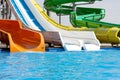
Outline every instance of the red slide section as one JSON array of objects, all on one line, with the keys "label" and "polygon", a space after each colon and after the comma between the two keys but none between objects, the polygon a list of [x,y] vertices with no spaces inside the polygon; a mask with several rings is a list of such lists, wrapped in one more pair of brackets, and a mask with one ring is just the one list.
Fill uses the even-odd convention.
[{"label": "red slide section", "polygon": [[33,51],[37,51],[44,52],[45,50],[45,44],[44,39],[41,33],[30,30],[28,30],[22,29],[22,25],[21,25],[20,21],[14,20],[0,20],[0,40],[1,42],[6,44],[9,45],[10,51],[11,52],[18,52]]}]

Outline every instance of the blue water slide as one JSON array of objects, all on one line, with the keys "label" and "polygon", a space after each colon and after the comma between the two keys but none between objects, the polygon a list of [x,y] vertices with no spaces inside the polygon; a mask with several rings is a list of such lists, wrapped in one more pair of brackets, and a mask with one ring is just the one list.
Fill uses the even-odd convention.
[{"label": "blue water slide", "polygon": [[[25,0],[18,0],[21,5],[26,13],[27,15],[28,17],[29,15],[29,19],[33,21],[31,22],[38,28],[40,29],[38,30],[44,31],[45,31],[45,30],[41,24],[39,23],[30,10],[24,1]],[[21,11],[20,10],[20,9],[15,2],[15,0],[10,0],[10,2],[12,5],[18,16],[25,25],[30,26],[32,26],[28,24],[28,20],[27,22]]]},{"label": "blue water slide", "polygon": [[10,0],[10,2],[12,5],[14,9],[18,16],[25,25],[28,25],[20,11],[14,1],[15,0]]}]

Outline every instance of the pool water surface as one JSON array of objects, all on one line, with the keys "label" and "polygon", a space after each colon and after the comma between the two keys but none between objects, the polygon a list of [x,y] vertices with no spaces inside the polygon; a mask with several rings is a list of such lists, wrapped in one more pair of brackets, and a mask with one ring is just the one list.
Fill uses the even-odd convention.
[{"label": "pool water surface", "polygon": [[64,52],[66,51],[58,52],[47,52],[43,53],[39,52],[29,52],[17,53],[11,54],[7,52],[1,52],[0,55],[0,80],[120,80],[120,51],[118,50],[102,50],[100,51],[90,51],[72,52]]}]

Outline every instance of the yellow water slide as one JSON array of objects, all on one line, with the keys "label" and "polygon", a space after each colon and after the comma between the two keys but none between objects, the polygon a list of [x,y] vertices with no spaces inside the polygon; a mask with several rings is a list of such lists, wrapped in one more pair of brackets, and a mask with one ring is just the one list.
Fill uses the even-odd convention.
[{"label": "yellow water slide", "polygon": [[118,44],[120,43],[120,28],[116,27],[108,28],[101,27],[103,28],[98,28],[94,29],[96,28],[91,28],[87,29],[87,28],[84,30],[93,31],[94,31],[96,35],[96,36],[101,43],[105,43]]},{"label": "yellow water slide", "polygon": [[10,51],[11,52],[17,52],[32,51],[37,51],[44,52],[45,50],[45,46],[44,39],[41,33],[40,33],[33,31],[22,29],[22,25],[21,25],[20,21],[14,20],[0,20],[0,40],[1,42],[6,44],[9,45]]}]

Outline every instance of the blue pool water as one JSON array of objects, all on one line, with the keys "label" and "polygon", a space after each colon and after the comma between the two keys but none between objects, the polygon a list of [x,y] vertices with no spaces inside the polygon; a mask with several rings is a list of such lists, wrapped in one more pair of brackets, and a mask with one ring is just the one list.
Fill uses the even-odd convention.
[{"label": "blue pool water", "polygon": [[10,54],[9,52],[2,51],[0,54],[0,80],[120,80],[120,51],[115,49],[112,50],[110,49],[106,50],[96,51],[90,51],[72,52],[57,52],[53,51],[44,53],[36,52],[27,52]]}]

